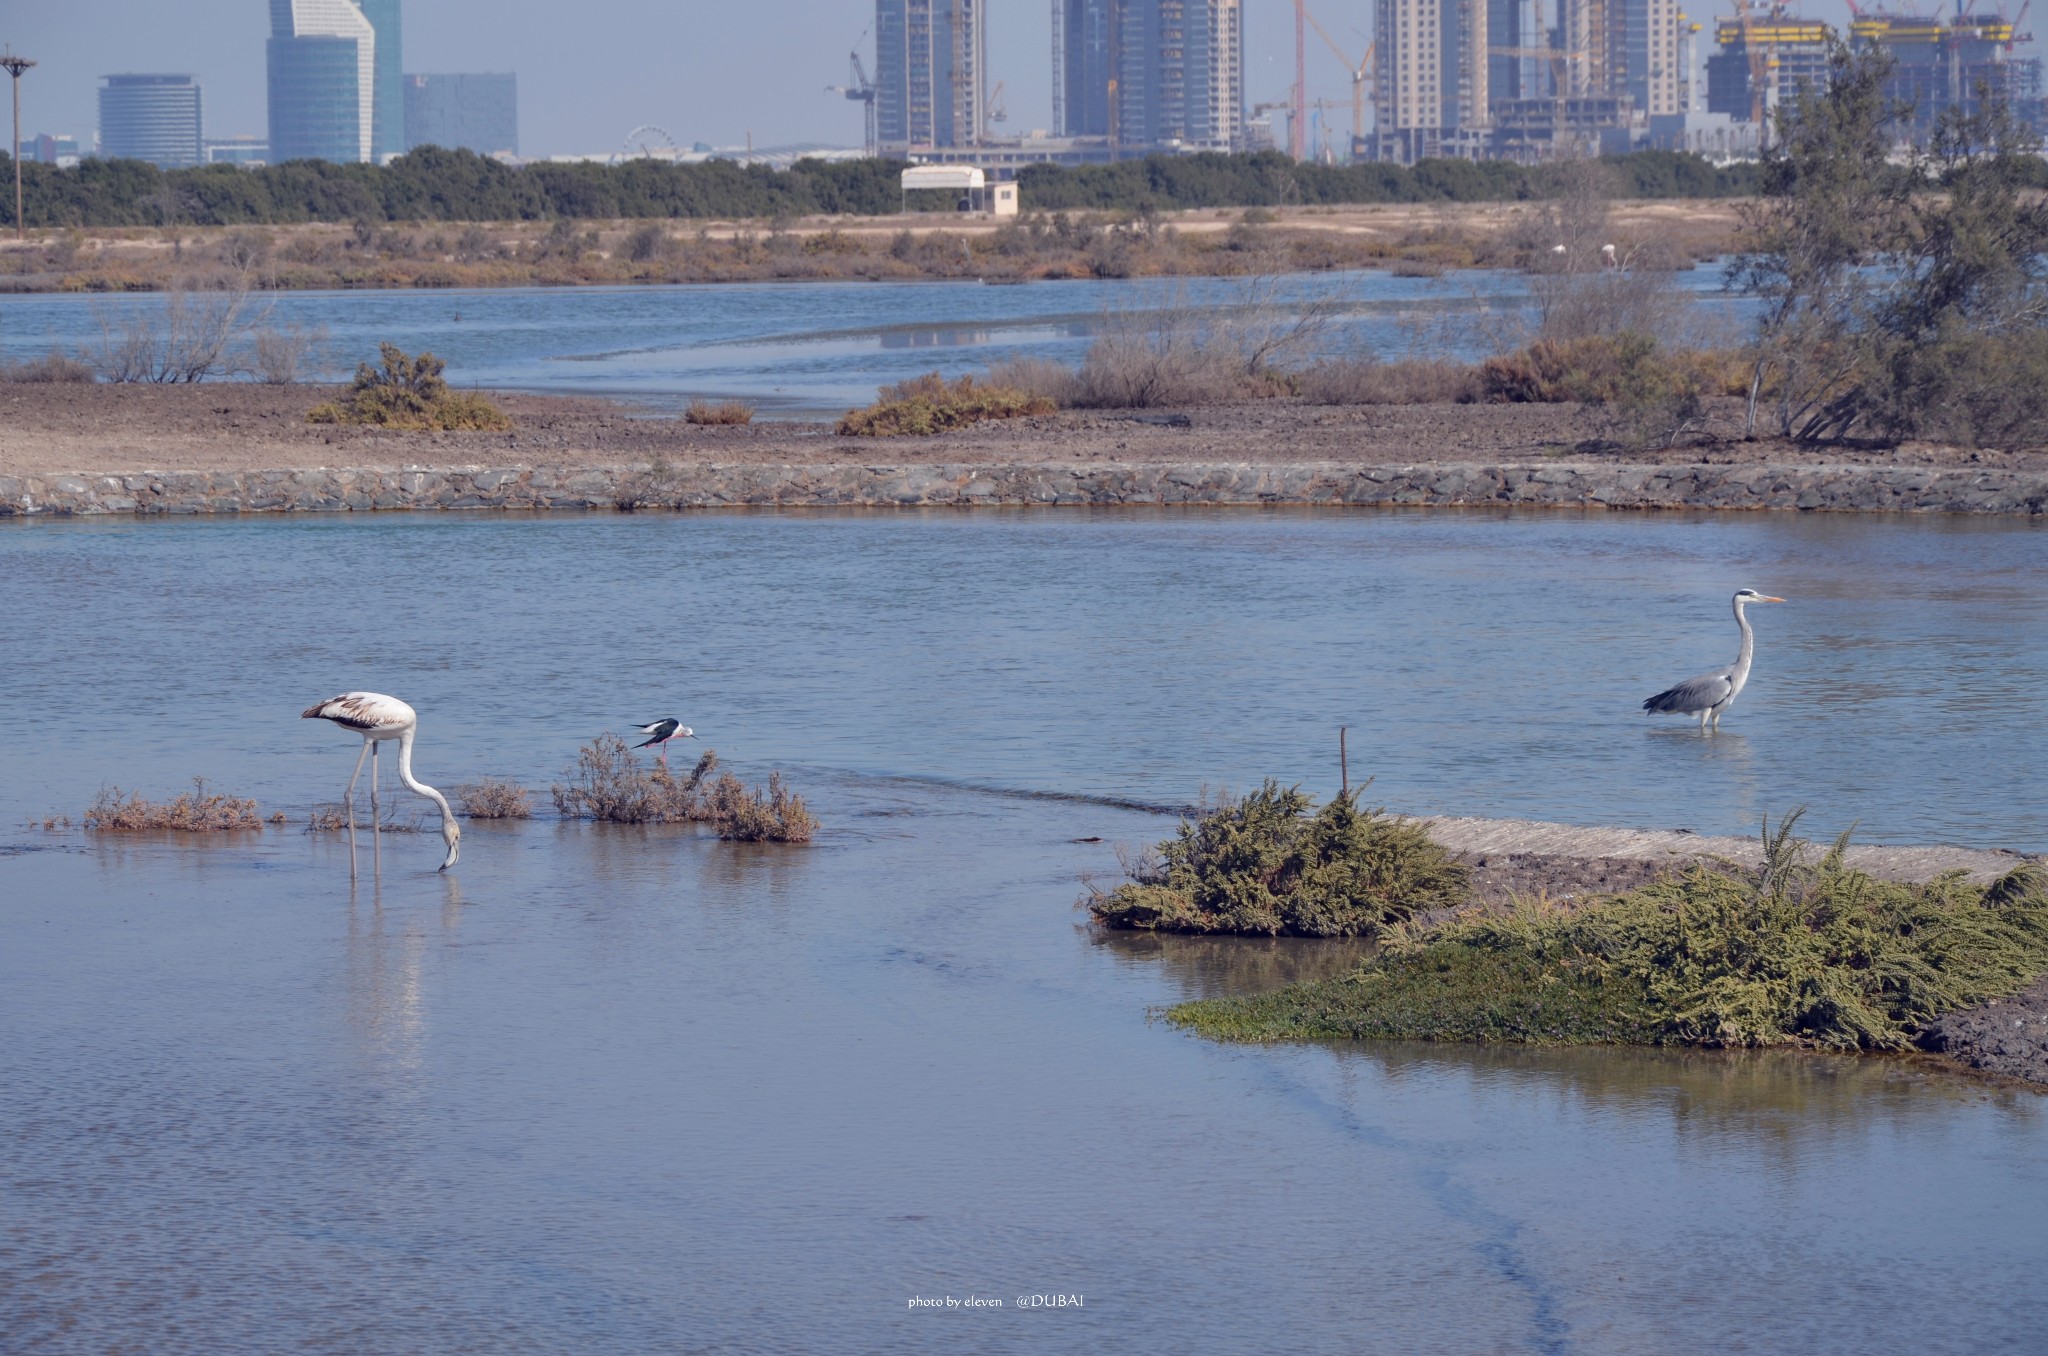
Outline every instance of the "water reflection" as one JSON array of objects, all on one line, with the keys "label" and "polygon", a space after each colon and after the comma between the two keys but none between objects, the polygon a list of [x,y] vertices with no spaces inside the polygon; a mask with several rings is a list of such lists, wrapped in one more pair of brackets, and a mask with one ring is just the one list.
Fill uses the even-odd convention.
[{"label": "water reflection", "polygon": [[2048,1104],[2038,1092],[1976,1077],[1913,1055],[1845,1055],[1797,1050],[1716,1050],[1589,1046],[1460,1045],[1377,1040],[1329,1044],[1341,1061],[1361,1061],[1386,1088],[1433,1083],[1447,1076],[1548,1097],[1562,1094],[1588,1112],[1665,1111],[1680,1138],[1738,1138],[1757,1145],[1810,1143],[1840,1133],[1868,1135],[1874,1117],[1924,1118],[1933,1103],[1996,1105],[2037,1128],[2048,1125]]},{"label": "water reflection", "polygon": [[1180,993],[1180,1001],[1270,991],[1293,983],[1332,978],[1349,971],[1374,953],[1377,945],[1369,939],[1351,938],[1320,939],[1283,937],[1263,938],[1220,937],[1103,929],[1088,924],[1089,941],[1127,966],[1156,966]]}]

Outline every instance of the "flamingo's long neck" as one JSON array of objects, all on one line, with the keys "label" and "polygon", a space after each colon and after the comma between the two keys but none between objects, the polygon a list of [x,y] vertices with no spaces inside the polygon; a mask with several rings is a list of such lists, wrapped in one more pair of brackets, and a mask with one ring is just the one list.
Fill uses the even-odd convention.
[{"label": "flamingo's long neck", "polygon": [[[398,764],[400,778],[409,789],[436,802],[441,812],[444,832],[455,824],[455,817],[446,798],[434,788],[417,780],[412,774],[410,760],[414,736],[413,729],[408,729],[400,736]],[[1745,640],[1745,658],[1747,654],[1747,641]]]},{"label": "flamingo's long neck", "polygon": [[1744,600],[1738,597],[1733,602],[1734,615],[1741,632],[1740,646],[1732,677],[1732,687],[1738,692],[1745,683],[1752,665],[1754,642],[1753,630],[1747,621],[1744,609]]}]

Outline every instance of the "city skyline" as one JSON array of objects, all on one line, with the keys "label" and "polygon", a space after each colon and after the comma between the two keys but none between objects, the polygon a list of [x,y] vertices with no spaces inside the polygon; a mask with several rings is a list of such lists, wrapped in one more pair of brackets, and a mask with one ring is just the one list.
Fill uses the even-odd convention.
[{"label": "city skyline", "polygon": [[[562,9],[555,0],[408,0],[404,20],[404,66],[412,71],[499,71],[519,74],[522,149],[530,156],[601,153],[618,148],[629,130],[647,122],[660,126],[684,146],[699,140],[715,145],[814,143],[859,146],[860,106],[824,93],[826,85],[846,83],[847,54],[860,34],[862,61],[874,71],[874,0],[776,0],[736,13],[685,14],[642,0],[587,0],[571,28],[557,28]],[[153,0],[82,0],[75,5],[9,14],[0,37],[42,62],[24,87],[24,133],[92,136],[99,78],[112,73],[190,72],[206,87],[208,137],[265,133],[267,8],[251,0],[191,0],[173,13]],[[1053,128],[1051,0],[992,0],[987,13],[987,80],[1003,82],[1010,115],[996,135]],[[1292,81],[1293,27],[1291,0],[1246,0],[1244,103],[1283,100]],[[1373,26],[1371,0],[1336,3],[1310,7],[1336,39],[1362,53]],[[1348,104],[1350,79],[1333,54],[1311,35],[1307,59],[1309,98]],[[1802,6],[1806,15],[1845,26],[1849,14],[1842,0]],[[1327,114],[1334,140],[1349,115],[1334,108]],[[1708,25],[1727,4],[1689,14]]]}]

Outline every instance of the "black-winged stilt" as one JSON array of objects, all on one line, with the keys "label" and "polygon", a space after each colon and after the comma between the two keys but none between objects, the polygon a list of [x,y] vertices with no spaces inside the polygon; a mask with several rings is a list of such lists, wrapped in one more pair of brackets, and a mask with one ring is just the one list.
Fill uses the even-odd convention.
[{"label": "black-winged stilt", "polygon": [[650,736],[647,740],[634,748],[642,748],[660,745],[660,761],[666,766],[666,744],[675,739],[695,737],[691,727],[683,726],[676,718],[665,718],[658,721],[635,727],[642,733]]}]

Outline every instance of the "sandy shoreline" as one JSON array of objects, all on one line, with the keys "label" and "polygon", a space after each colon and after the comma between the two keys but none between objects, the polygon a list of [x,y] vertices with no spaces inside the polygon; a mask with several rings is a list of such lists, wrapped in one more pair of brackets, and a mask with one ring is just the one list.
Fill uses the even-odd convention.
[{"label": "sandy shoreline", "polygon": [[[1437,271],[1514,262],[1516,237],[1544,207],[1537,202],[1440,202],[1168,210],[1109,234],[1129,213],[1080,210],[1034,215],[1041,229],[944,212],[808,217],[782,222],[736,219],[614,219],[577,221],[568,241],[560,219],[477,223],[430,221],[359,227],[346,222],[275,225],[33,229],[23,241],[0,235],[0,292],[103,292],[213,285],[224,272],[252,275],[265,290],[706,284],[793,280],[899,281],[980,279],[1005,282],[1115,276],[1233,276],[1276,269]],[[1677,259],[1707,262],[1735,249],[1742,201],[1722,199],[1622,199],[1609,204],[1609,232],[1625,246],[1653,242]],[[1022,253],[1013,238],[1021,228],[1030,236]]]},{"label": "sandy shoreline", "polygon": [[512,394],[501,398],[516,427],[504,433],[405,433],[308,425],[303,415],[325,390],[221,383],[188,388],[0,385],[0,517],[373,511],[538,510],[621,511],[758,508],[1330,506],[1941,513],[2048,518],[2048,453],[1971,452],[1931,446],[1824,450],[1729,436],[1740,402],[1713,411],[1721,432],[1666,451],[1621,450],[1598,439],[1600,413],[1566,405],[1314,406],[1283,400],[1180,411],[1071,411],[922,438],[848,438],[817,422],[709,428],[599,400]]}]

